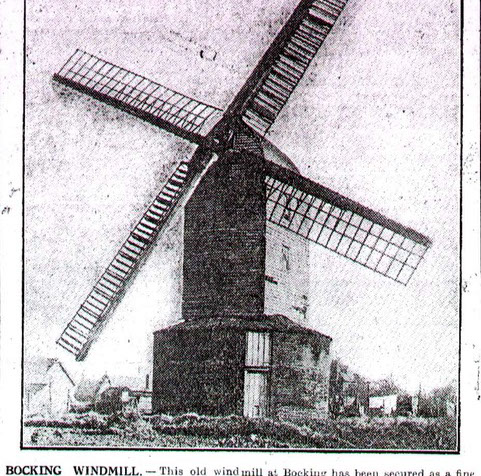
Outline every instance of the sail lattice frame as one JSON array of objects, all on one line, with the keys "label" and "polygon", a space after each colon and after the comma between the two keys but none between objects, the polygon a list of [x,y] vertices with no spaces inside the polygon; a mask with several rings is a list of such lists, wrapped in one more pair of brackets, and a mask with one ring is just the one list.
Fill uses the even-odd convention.
[{"label": "sail lattice frame", "polygon": [[135,73],[80,50],[76,50],[60,70],[54,76],[54,80],[139,117],[191,141],[199,144],[209,131],[209,125],[215,123],[220,118],[222,111],[215,107],[191,98]]},{"label": "sail lattice frame", "polygon": [[244,121],[262,135],[266,134],[298,85],[346,5],[347,0],[302,0],[281,30],[227,110],[227,114],[240,114]]},{"label": "sail lattice frame", "polygon": [[56,343],[74,355],[78,361],[84,360],[92,343],[96,338],[113,310],[122,298],[129,284],[139,269],[142,262],[151,251],[159,234],[164,228],[182,196],[186,193],[190,184],[198,172],[197,164],[182,161],[155,198],[97,281],[78,309],[74,316],[63,331]]},{"label": "sail lattice frame", "polygon": [[[167,87],[78,49],[54,76],[54,80],[203,146],[227,145],[220,133],[239,119],[262,136],[266,134],[302,78],[349,0],[302,0],[281,30],[223,116],[221,110],[177,92]],[[266,203],[268,220],[332,251],[400,283],[407,284],[432,242],[428,238],[299,175],[266,161]],[[120,302],[130,283],[194,177],[202,172],[200,164],[182,162],[125,241],[63,332],[57,343],[80,360],[84,359],[90,347],[115,307]],[[258,153],[258,142],[245,135],[239,135],[233,138],[234,147]],[[210,131],[215,140],[205,140]],[[213,127],[220,120],[222,127]]]},{"label": "sail lattice frame", "polygon": [[427,237],[332,191],[299,176],[299,181],[283,179],[275,176],[275,168],[271,167],[272,175],[266,174],[266,198],[267,220],[368,268],[393,280],[406,285],[419,265],[431,243]]}]

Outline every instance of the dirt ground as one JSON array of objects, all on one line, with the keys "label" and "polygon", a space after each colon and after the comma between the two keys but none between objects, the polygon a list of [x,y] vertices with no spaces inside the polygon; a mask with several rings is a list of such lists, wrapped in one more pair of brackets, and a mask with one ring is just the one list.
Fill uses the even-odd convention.
[{"label": "dirt ground", "polygon": [[261,439],[254,435],[244,438],[237,435],[230,438],[220,438],[195,435],[170,435],[158,434],[154,437],[150,438],[116,434],[102,434],[97,432],[74,428],[58,429],[50,427],[26,427],[24,431],[24,447],[74,447],[102,448],[106,447],[114,448],[230,448],[242,447],[263,448],[301,448],[305,445],[293,443],[288,444],[271,439]]},{"label": "dirt ground", "polygon": [[454,451],[456,447],[456,422],[454,418],[372,418],[368,419],[356,418],[297,423],[278,422],[270,420],[251,420],[240,417],[207,417],[191,414],[178,417],[157,416],[146,420],[142,418],[107,420],[91,414],[88,418],[63,421],[29,421],[24,428],[24,447],[62,447],[169,448],[286,448],[357,449],[428,450]]},{"label": "dirt ground", "polygon": [[197,447],[201,446],[210,447],[214,447],[216,442],[215,438],[180,435],[179,436],[158,434],[155,438],[135,437],[131,435],[109,434],[102,434],[95,430],[89,430],[73,428],[63,428],[59,429],[50,427],[26,427],[24,430],[24,445],[27,447],[68,447],[72,446],[81,447],[113,447],[117,448],[140,447],[156,448],[163,447]]}]

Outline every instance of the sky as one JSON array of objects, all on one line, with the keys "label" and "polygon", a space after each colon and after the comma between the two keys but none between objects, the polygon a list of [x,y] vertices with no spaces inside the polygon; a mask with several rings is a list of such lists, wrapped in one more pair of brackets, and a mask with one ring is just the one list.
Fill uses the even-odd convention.
[{"label": "sky", "polygon": [[[256,0],[161,1],[91,0],[82,3],[71,0],[27,1],[26,156],[25,165],[25,355],[58,356],[74,375],[139,374],[150,372],[152,332],[177,321],[180,317],[182,246],[182,214],[177,214],[84,362],[77,363],[54,342],[178,161],[188,158],[194,149],[189,143],[151,125],[76,94],[65,95],[50,79],[77,47],[217,107],[226,108],[297,3],[293,0],[262,1]],[[458,362],[459,118],[459,4],[448,0],[351,0],[301,82],[267,136],[296,163],[302,174],[430,237],[434,243],[408,285],[403,286],[313,244],[310,249],[310,295],[309,318],[314,328],[333,338],[333,355],[370,380],[391,377],[407,390],[431,389],[456,379]]]}]

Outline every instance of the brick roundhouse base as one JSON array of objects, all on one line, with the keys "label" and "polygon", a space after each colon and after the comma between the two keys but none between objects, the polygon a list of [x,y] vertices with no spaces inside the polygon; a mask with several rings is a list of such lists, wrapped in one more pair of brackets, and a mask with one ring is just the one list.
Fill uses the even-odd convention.
[{"label": "brick roundhouse base", "polygon": [[242,415],[244,406],[244,377],[245,373],[246,337],[248,331],[269,332],[271,337],[271,363],[268,376],[268,416],[277,419],[324,418],[328,412],[328,389],[330,362],[329,350],[331,338],[313,330],[300,326],[284,316],[264,316],[258,319],[248,318],[209,318],[186,321],[154,333],[153,400],[153,411],[157,414],[179,414],[189,412],[208,415]]}]

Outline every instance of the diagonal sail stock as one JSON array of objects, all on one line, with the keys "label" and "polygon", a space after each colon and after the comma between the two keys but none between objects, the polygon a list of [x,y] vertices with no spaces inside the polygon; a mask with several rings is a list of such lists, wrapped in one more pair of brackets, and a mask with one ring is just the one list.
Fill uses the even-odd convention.
[{"label": "diagonal sail stock", "polygon": [[389,278],[406,285],[423,258],[425,253],[432,244],[429,238],[335,192],[271,162],[266,162],[267,212],[268,220],[332,251]]},{"label": "diagonal sail stock", "polygon": [[222,114],[222,110],[191,98],[123,68],[114,65],[95,56],[77,49],[58,73],[54,74],[53,79],[58,82],[131,114],[193,142],[199,144]]},{"label": "diagonal sail stock", "polygon": [[227,110],[227,114],[236,115],[241,115],[244,121],[262,135],[266,134],[298,84],[346,5],[347,0],[301,0],[298,6],[266,52],[248,79]]},{"label": "diagonal sail stock", "polygon": [[156,238],[166,223],[181,199],[202,170],[201,164],[195,163],[196,155],[190,162],[181,162],[149,207],[98,280],[71,320],[63,331],[56,343],[75,356],[77,360],[83,360],[86,356],[90,346],[99,333],[107,318],[124,294],[128,284],[137,271],[141,263],[153,246]]}]

